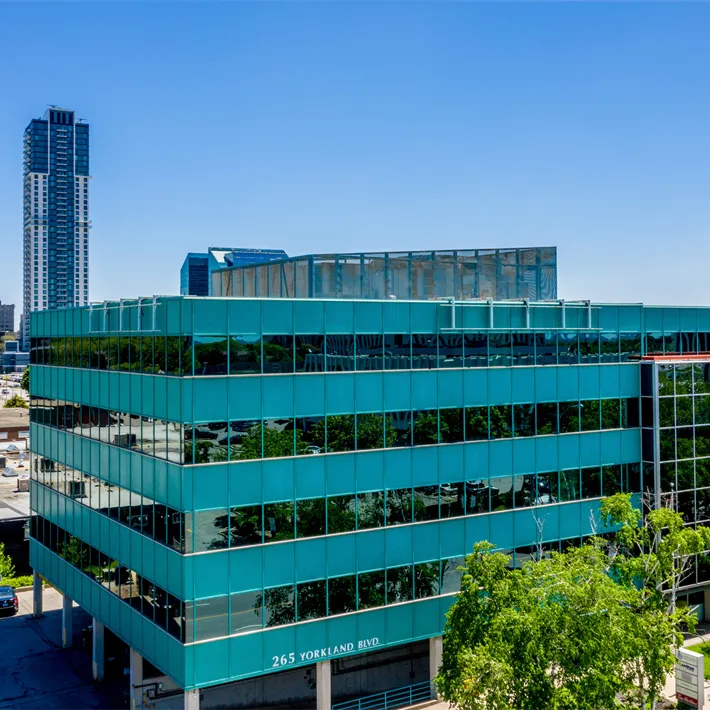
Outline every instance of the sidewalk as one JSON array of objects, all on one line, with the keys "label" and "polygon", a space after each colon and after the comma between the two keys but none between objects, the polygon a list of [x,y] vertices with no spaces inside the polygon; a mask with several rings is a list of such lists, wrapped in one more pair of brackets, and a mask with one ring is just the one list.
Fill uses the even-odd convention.
[{"label": "sidewalk", "polygon": [[[43,591],[43,609],[44,613],[61,610],[63,602],[63,595],[52,587],[45,587]],[[27,591],[21,591],[17,592],[19,606],[18,611],[18,615],[32,615],[33,611],[33,592],[29,590]],[[73,607],[78,608],[74,602]]]}]

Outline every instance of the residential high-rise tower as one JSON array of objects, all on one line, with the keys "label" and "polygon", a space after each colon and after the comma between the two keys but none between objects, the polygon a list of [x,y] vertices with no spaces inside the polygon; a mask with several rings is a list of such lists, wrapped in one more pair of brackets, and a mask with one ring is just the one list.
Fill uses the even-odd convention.
[{"label": "residential high-rise tower", "polygon": [[24,239],[24,274],[22,336],[24,341],[29,337],[29,315],[31,311],[78,306],[88,304],[88,241],[90,226],[88,207],[89,163],[89,125],[80,119],[76,119],[74,111],[50,107],[41,119],[33,119],[26,128],[24,135],[24,209],[23,213]]}]

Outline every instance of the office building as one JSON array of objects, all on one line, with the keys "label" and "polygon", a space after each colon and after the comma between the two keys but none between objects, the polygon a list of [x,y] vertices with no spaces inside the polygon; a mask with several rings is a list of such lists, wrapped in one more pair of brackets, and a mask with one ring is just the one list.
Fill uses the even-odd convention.
[{"label": "office building", "polygon": [[14,341],[6,341],[4,345],[4,350],[0,356],[0,361],[3,373],[19,372],[23,371],[29,364],[29,353],[20,349],[21,342],[12,340]]},{"label": "office building", "polygon": [[215,271],[240,265],[254,264],[288,257],[283,250],[273,250],[211,247],[206,253],[188,253],[181,268],[180,277],[180,295],[207,296],[211,295],[212,275]]},{"label": "office building", "polygon": [[[480,259],[457,259],[421,265],[418,254],[405,259],[398,282],[385,255],[375,280],[368,256],[332,255],[325,277],[316,260],[294,261],[295,280],[277,263],[278,290],[268,265],[231,270],[231,283],[254,284],[249,270],[266,272],[266,291],[260,274],[249,297],[157,297],[32,315],[32,564],[35,570],[94,616],[94,671],[101,676],[105,627],[131,647],[131,688],[137,707],[143,703],[147,676],[161,675],[158,701],[171,689],[184,692],[185,707],[259,707],[278,702],[327,709],[351,699],[406,685],[417,700],[427,696],[440,659],[445,614],[459,588],[459,566],[478,540],[490,540],[519,566],[539,552],[575,545],[592,533],[600,498],[621,491],[669,496],[691,525],[710,519],[710,308],[684,308],[546,300],[475,298]],[[498,269],[484,282],[490,294],[556,283],[554,252],[509,270]],[[693,566],[680,597],[703,607],[710,571],[704,557]],[[360,268],[347,286],[338,274],[339,264]],[[295,284],[295,297],[282,297],[283,284]],[[65,604],[65,627],[72,614]]]},{"label": "office building", "polygon": [[24,133],[23,218],[23,240],[24,250],[22,338],[26,346],[29,333],[28,313],[35,311],[79,306],[88,304],[88,251],[90,223],[89,216],[89,124],[75,117],[74,111],[50,107],[42,118],[31,120]]},{"label": "office building", "polygon": [[0,303],[0,335],[8,333],[13,333],[15,329],[15,308],[14,304],[4,304]]},{"label": "office building", "polygon": [[200,253],[190,252],[186,256],[180,271],[180,295],[205,296],[209,296],[209,280],[208,257],[207,253]]}]

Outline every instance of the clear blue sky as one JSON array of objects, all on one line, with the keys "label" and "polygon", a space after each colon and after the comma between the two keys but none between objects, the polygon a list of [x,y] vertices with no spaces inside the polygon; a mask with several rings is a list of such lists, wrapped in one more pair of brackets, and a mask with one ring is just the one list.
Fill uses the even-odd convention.
[{"label": "clear blue sky", "polygon": [[52,103],[74,109],[91,123],[91,300],[178,292],[178,272],[185,253],[215,246],[282,247],[292,254],[355,250],[458,248],[555,244],[559,249],[559,290],[562,297],[688,304],[709,304],[707,274],[710,238],[710,4],[354,2],[350,3],[22,3],[0,3],[0,239],[3,266],[0,299],[21,304],[21,137],[26,124]]}]

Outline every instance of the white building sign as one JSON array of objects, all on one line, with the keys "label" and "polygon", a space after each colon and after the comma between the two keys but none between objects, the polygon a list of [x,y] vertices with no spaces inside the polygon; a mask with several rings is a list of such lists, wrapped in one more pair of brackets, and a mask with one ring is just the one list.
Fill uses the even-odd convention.
[{"label": "white building sign", "polygon": [[677,659],[675,668],[676,684],[676,699],[694,707],[702,708],[704,704],[704,655],[681,647],[676,653]]},{"label": "white building sign", "polygon": [[327,660],[330,657],[354,652],[356,648],[360,652],[376,647],[380,644],[379,638],[375,637],[373,638],[361,640],[356,643],[352,642],[316,649],[312,649],[302,652],[291,652],[280,655],[273,655],[271,658],[272,668],[280,667],[290,665],[297,662],[302,663],[306,662]]}]

